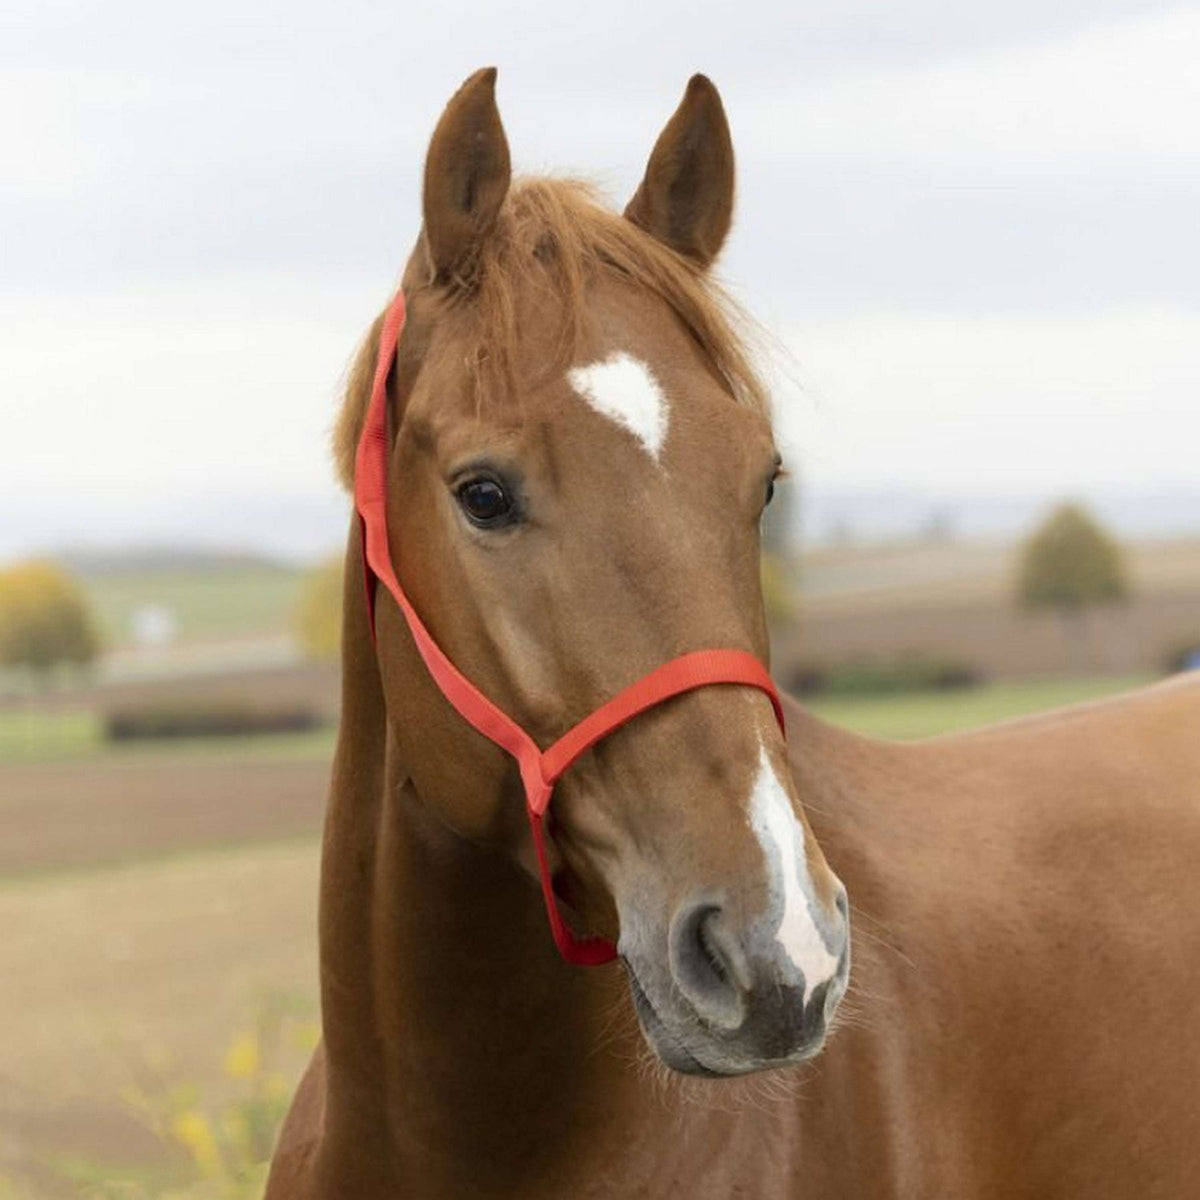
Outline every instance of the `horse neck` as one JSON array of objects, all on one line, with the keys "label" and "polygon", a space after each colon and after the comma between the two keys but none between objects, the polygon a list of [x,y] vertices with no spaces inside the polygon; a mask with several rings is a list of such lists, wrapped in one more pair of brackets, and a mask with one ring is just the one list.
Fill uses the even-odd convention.
[{"label": "horse neck", "polygon": [[[612,1178],[613,1194],[660,1190],[664,1179],[696,1179],[695,1196],[725,1196],[761,1168],[775,1181],[755,1194],[769,1195],[798,1163],[813,1180],[812,1197],[846,1193],[833,1184],[821,1191],[815,1166],[850,1168],[827,1148],[845,1141],[841,1124],[862,1098],[860,1059],[869,1047],[843,1034],[805,1086],[805,1110],[785,1094],[765,1099],[753,1082],[659,1088],[633,1067],[641,1043],[619,970],[568,968],[553,949],[536,885],[510,860],[459,838],[439,823],[419,797],[389,734],[385,700],[363,598],[357,531],[347,558],[343,660],[343,716],[325,832],[320,923],[325,1065],[323,1160],[333,1194],[524,1195],[532,1199],[578,1193],[581,1181]],[[872,840],[873,818],[851,801],[861,774],[880,770],[872,754],[789,705],[793,767],[850,887],[882,903],[888,887],[864,845]],[[886,986],[887,963],[867,968],[872,990]],[[825,1093],[840,1100],[826,1112]]]},{"label": "horse neck", "polygon": [[418,1170],[422,1162],[457,1171],[480,1161],[495,1181],[549,1153],[569,1155],[581,1105],[615,1097],[622,1083],[612,1078],[613,1057],[594,1054],[605,1020],[620,1003],[623,984],[617,971],[590,972],[564,965],[553,949],[536,885],[511,860],[451,833],[422,803],[390,738],[380,674],[367,623],[356,534],[348,556],[343,654],[343,713],[325,832],[321,896],[321,978],[327,1078],[325,1135],[356,1156],[375,1156],[380,1171]]}]

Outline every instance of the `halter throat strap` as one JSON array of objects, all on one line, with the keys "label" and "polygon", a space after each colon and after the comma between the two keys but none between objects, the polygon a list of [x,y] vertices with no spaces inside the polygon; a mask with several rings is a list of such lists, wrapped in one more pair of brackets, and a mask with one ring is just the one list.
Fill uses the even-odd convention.
[{"label": "halter throat strap", "polygon": [[382,327],[369,407],[356,455],[354,502],[361,523],[367,603],[372,639],[376,638],[375,613],[377,584],[382,583],[399,608],[427,670],[446,699],[469,725],[509,754],[517,764],[524,791],[547,916],[555,944],[565,961],[578,965],[599,965],[614,960],[618,950],[606,937],[575,935],[560,913],[550,868],[544,825],[555,783],[574,761],[601,740],[644,711],[684,692],[712,685],[740,685],[758,689],[768,695],[781,729],[785,723],[779,696],[767,670],[756,657],[740,649],[704,649],[681,655],[652,670],[582,719],[543,752],[527,732],[469,681],[438,646],[412,605],[396,575],[390,551],[386,514],[388,445],[387,422],[387,383],[405,320],[405,301],[401,290],[389,305]]}]

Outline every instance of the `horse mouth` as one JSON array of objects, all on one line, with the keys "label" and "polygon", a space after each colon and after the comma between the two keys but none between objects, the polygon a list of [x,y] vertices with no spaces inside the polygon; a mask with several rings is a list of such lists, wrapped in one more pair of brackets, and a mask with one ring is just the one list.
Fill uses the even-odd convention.
[{"label": "horse mouth", "polygon": [[623,956],[621,960],[626,969],[635,1010],[645,1036],[654,1051],[668,1067],[682,1074],[708,1078],[728,1078],[728,1073],[713,1069],[700,1062],[682,1043],[659,1015],[643,988],[631,964]]},{"label": "horse mouth", "polygon": [[[794,1066],[809,1061],[820,1053],[826,1041],[827,1029],[823,1027],[816,1035],[805,1039],[803,1043],[785,1047],[760,1045],[756,1050],[741,1047],[713,1045],[720,1066],[708,1065],[687,1044],[682,1036],[659,1013],[640,981],[632,964],[622,954],[621,961],[627,971],[632,999],[642,1032],[650,1048],[666,1066],[681,1074],[712,1079],[728,1079],[765,1070]],[[824,1005],[825,984],[814,992],[812,1003]]]}]

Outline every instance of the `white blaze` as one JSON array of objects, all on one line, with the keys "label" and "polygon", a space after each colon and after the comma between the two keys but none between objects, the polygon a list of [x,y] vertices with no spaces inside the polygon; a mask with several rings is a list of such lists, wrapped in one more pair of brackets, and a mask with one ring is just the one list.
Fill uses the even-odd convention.
[{"label": "white blaze", "polygon": [[817,901],[807,869],[803,828],[796,818],[787,793],[777,777],[764,747],[760,746],[760,763],[750,802],[750,823],[763,848],[773,897],[782,897],[782,914],[776,936],[785,954],[804,977],[804,1004],[808,1002],[814,987],[833,978],[839,960],[830,953],[813,916]]},{"label": "white blaze", "polygon": [[666,437],[668,422],[668,405],[660,385],[646,364],[623,351],[619,351],[602,361],[568,371],[568,380],[572,388],[596,411],[610,418],[633,434],[651,457],[657,460]]}]

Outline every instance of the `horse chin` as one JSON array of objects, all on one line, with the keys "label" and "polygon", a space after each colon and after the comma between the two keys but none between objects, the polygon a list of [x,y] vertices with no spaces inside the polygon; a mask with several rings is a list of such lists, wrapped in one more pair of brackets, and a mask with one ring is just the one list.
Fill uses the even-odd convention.
[{"label": "horse chin", "polygon": [[630,964],[626,961],[626,965],[634,1007],[644,1037],[656,1056],[669,1068],[681,1074],[707,1078],[722,1078],[730,1073],[714,1069],[704,1064],[687,1049],[679,1037],[671,1032],[650,1001]]},{"label": "horse chin", "polygon": [[730,1079],[749,1074],[794,1066],[814,1058],[824,1048],[825,1034],[780,1058],[766,1058],[734,1056],[714,1038],[709,1046],[702,1048],[695,1043],[708,1040],[702,1026],[697,1025],[689,1029],[686,1035],[677,1031],[660,1015],[644,989],[632,965],[623,958],[629,980],[632,999],[642,1033],[649,1047],[664,1065],[682,1075],[711,1079]]}]

